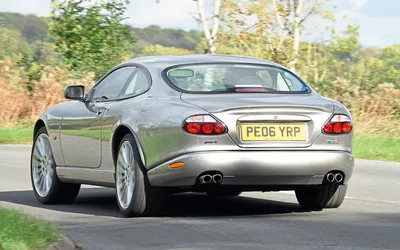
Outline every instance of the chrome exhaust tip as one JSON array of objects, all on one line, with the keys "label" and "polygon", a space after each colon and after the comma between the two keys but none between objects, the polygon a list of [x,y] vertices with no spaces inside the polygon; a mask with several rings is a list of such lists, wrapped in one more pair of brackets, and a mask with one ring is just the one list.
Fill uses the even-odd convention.
[{"label": "chrome exhaust tip", "polygon": [[334,182],[335,180],[335,175],[332,173],[328,173],[326,176],[327,181],[330,182]]},{"label": "chrome exhaust tip", "polygon": [[335,174],[334,178],[337,183],[339,183],[343,181],[343,175],[340,173],[336,173],[338,174]]},{"label": "chrome exhaust tip", "polygon": [[213,179],[211,175],[205,174],[207,175],[203,175],[199,177],[199,180],[201,184],[207,184],[211,183],[212,179]]},{"label": "chrome exhaust tip", "polygon": [[213,183],[218,183],[222,182],[223,177],[222,176],[221,174],[216,174],[212,176]]}]

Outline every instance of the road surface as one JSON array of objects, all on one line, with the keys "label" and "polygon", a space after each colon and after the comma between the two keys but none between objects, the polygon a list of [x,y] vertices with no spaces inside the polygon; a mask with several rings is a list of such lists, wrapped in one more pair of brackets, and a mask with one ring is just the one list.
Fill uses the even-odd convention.
[{"label": "road surface", "polygon": [[0,206],[19,209],[30,214],[55,222],[84,249],[102,250],[121,249],[248,249],[284,249],[400,249],[400,164],[374,161],[357,160],[353,177],[350,182],[346,199],[343,205],[338,209],[309,212],[301,210],[292,192],[266,193],[244,193],[240,197],[211,200],[204,195],[198,194],[175,195],[168,198],[159,217],[145,218],[122,218],[116,203],[114,189],[83,187],[75,203],[71,205],[44,206],[38,203],[32,193],[29,174],[30,146],[12,146],[2,145],[0,149]]}]

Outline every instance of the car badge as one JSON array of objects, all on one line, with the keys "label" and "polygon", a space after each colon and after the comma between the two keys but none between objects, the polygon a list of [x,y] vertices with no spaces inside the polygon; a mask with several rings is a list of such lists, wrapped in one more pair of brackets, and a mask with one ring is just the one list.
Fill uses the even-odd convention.
[{"label": "car badge", "polygon": [[326,143],[331,144],[337,144],[340,142],[337,140],[330,140],[332,139],[326,141],[328,142]]}]

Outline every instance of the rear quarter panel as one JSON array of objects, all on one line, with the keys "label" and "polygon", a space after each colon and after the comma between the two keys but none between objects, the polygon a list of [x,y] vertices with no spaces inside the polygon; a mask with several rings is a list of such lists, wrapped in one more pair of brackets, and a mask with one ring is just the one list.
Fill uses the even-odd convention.
[{"label": "rear quarter panel", "polygon": [[148,170],[170,159],[186,153],[213,149],[214,150],[232,148],[236,147],[228,135],[212,136],[200,136],[190,135],[182,129],[182,124],[184,120],[190,116],[200,114],[209,114],[205,110],[183,102],[177,97],[169,98],[167,97],[163,98],[162,97],[149,99],[150,105],[147,104],[143,107],[140,115],[131,113],[127,115],[121,120],[121,124],[126,124],[130,126],[138,138],[145,160],[144,165]]}]

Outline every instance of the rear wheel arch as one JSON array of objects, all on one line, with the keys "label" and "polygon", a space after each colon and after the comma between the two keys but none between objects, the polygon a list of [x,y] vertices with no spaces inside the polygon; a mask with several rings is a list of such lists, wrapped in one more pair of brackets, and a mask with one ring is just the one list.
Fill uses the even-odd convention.
[{"label": "rear wheel arch", "polygon": [[119,147],[121,143],[122,140],[126,134],[130,134],[134,137],[137,149],[139,153],[140,159],[144,167],[145,165],[145,160],[144,153],[142,149],[138,138],[131,128],[125,125],[119,125],[113,134],[112,143],[112,154],[114,162],[114,164],[116,164]]},{"label": "rear wheel arch", "polygon": [[33,140],[35,140],[35,138],[40,128],[45,127],[47,131],[47,129],[46,126],[43,120],[42,119],[38,119],[40,120],[37,120],[34,126],[33,136]]}]

